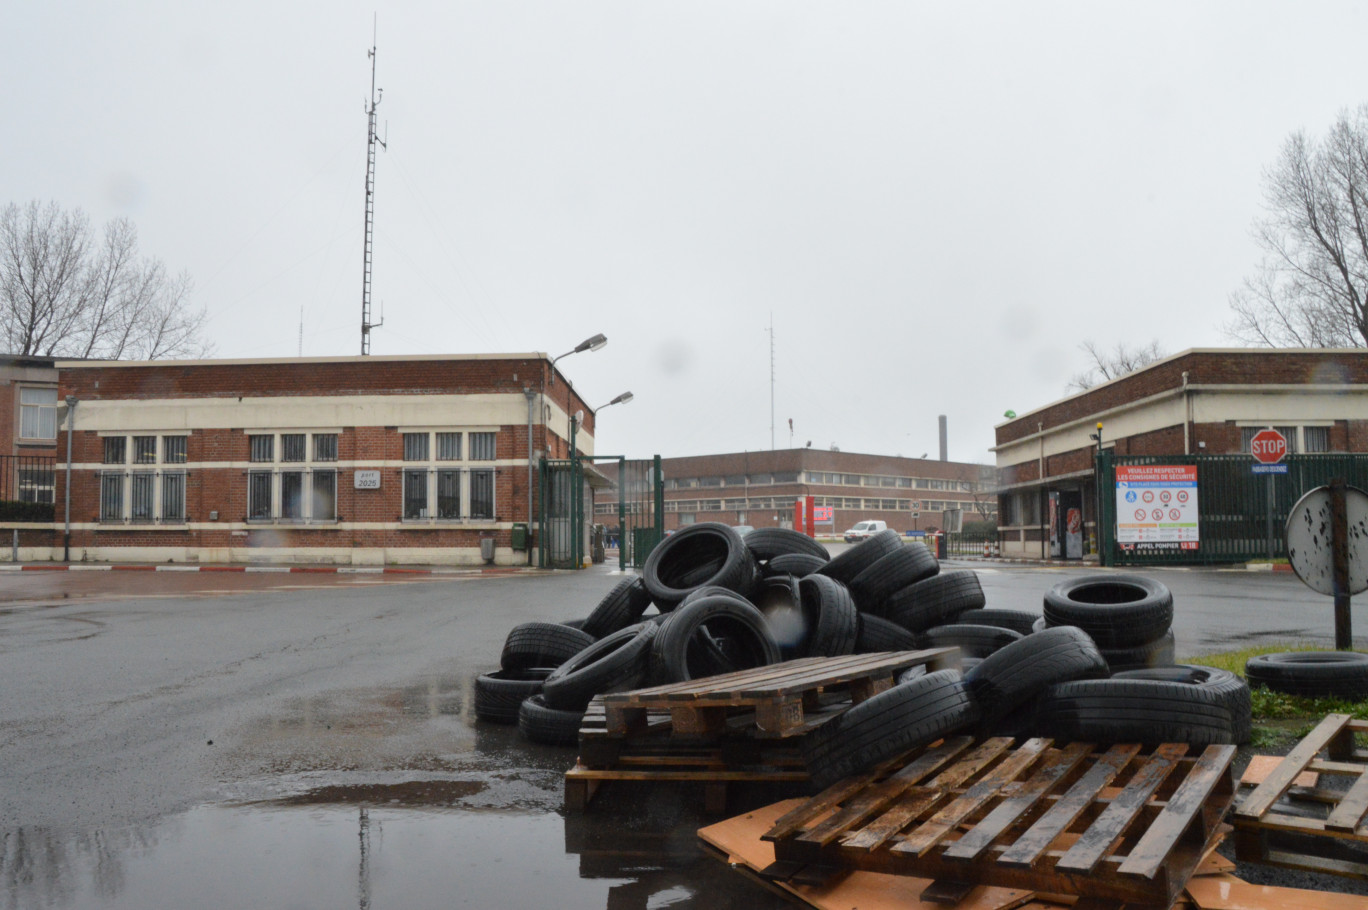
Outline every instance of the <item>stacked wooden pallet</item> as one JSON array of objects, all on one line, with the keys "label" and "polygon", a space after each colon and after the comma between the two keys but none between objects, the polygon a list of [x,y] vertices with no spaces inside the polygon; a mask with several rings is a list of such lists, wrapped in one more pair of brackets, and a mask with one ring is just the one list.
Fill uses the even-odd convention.
[{"label": "stacked wooden pallet", "polygon": [[[1368,843],[1368,750],[1359,747],[1356,737],[1368,735],[1368,722],[1355,720],[1344,714],[1329,714],[1283,758],[1255,789],[1239,801],[1231,816],[1236,829],[1236,856],[1243,861],[1368,879],[1368,863],[1364,859]],[[1324,777],[1339,778],[1346,786],[1318,785]]]},{"label": "stacked wooden pallet", "polygon": [[687,682],[599,696],[591,704],[580,731],[579,763],[565,775],[565,805],[571,812],[585,809],[601,786],[608,781],[660,782],[701,781],[708,812],[724,811],[728,789],[734,784],[758,782],[800,784],[809,780],[796,746],[801,735],[855,704],[891,687],[899,674],[918,665],[934,669],[958,664],[958,652],[950,647],[925,650],[804,659]]},{"label": "stacked wooden pallet", "polygon": [[925,897],[949,902],[981,885],[1082,897],[1100,906],[1171,906],[1204,856],[1213,850],[1227,829],[1221,822],[1233,799],[1232,746],[1212,746],[1189,758],[1186,744],[1166,744],[1146,753],[1137,745],[1116,745],[1101,753],[1085,742],[1056,746],[1048,739],[1031,739],[1014,748],[1012,739],[956,737],[902,757],[871,772],[842,781],[778,819],[763,837],[773,844],[775,863],[762,873],[776,881],[818,881],[858,869],[934,880]]}]

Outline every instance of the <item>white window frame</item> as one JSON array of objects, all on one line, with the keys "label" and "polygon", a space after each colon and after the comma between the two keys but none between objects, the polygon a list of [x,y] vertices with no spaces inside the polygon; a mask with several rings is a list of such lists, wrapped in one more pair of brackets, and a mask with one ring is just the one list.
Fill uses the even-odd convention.
[{"label": "white window frame", "polygon": [[[57,412],[58,406],[57,389],[49,386],[20,386],[18,390],[19,417],[18,440],[38,440],[55,442],[57,437]],[[32,397],[32,393],[41,393],[44,399],[51,393],[52,401],[25,402],[26,395]],[[26,417],[31,416],[38,434],[34,435],[25,432]],[[46,423],[50,423],[52,432],[49,436],[43,432]]]},{"label": "white window frame", "polygon": [[[119,438],[123,440],[123,463],[107,463],[97,472],[100,508],[98,520],[101,525],[159,526],[180,527],[188,523],[188,469],[185,462],[166,462],[166,438],[189,437],[187,432],[173,432],[161,433],[140,431],[128,433],[101,434],[101,445],[103,450],[105,438]],[[143,478],[150,478],[151,500],[146,516],[134,516],[135,476],[139,485],[144,482]],[[167,477],[180,476],[180,515],[166,516],[166,495]],[[154,437],[155,460],[143,462],[135,461],[134,437]],[[106,514],[107,499],[110,495],[117,498],[117,515]]]},{"label": "white window frame", "polygon": [[[283,429],[279,430],[244,430],[249,439],[249,465],[246,472],[247,478],[245,520],[251,524],[318,525],[334,525],[339,521],[337,501],[338,488],[337,445],[333,446],[333,458],[321,460],[317,458],[317,438],[327,436],[340,437],[340,431],[333,429]],[[284,515],[284,475],[300,474],[299,515],[288,517]],[[332,506],[330,515],[316,515],[317,498],[314,494],[319,480],[325,476],[332,477]],[[265,514],[253,516],[253,484],[256,476],[265,476],[269,503]],[[250,461],[251,437],[271,437],[271,460]],[[303,460],[284,460],[284,440],[285,436],[304,436]]]},{"label": "white window frame", "polygon": [[[426,457],[421,459],[404,459],[399,470],[400,521],[412,525],[437,524],[489,523],[498,521],[499,507],[497,487],[499,473],[498,458],[499,437],[497,428],[481,427],[442,427],[438,428],[404,428],[400,430],[401,440],[410,435],[427,435]],[[439,482],[441,474],[456,472],[456,492],[459,502],[456,515],[439,516]],[[473,514],[472,492],[478,484],[477,474],[489,473],[489,516]],[[407,482],[410,474],[423,476],[425,486],[423,500],[425,505],[418,509],[419,515],[410,515]],[[471,458],[471,436],[489,432],[494,438],[493,458]],[[438,437],[442,434],[457,434],[460,438],[457,446],[458,458],[439,458]],[[402,448],[407,452],[409,447],[406,443]]]}]

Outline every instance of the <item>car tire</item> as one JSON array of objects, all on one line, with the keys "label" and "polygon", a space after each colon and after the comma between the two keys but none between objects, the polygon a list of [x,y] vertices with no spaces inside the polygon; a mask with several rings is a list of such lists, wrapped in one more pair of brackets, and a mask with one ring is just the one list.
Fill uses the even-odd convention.
[{"label": "car tire", "polygon": [[652,641],[660,628],[654,623],[644,622],[623,629],[598,641],[555,668],[545,681],[543,692],[547,706],[565,711],[584,710],[594,695],[631,689],[641,683],[648,671],[648,657]]},{"label": "car tire", "polygon": [[885,556],[903,546],[902,540],[894,529],[886,529],[854,545],[849,549],[833,558],[817,572],[847,585],[857,576]]},{"label": "car tire", "polygon": [[891,621],[870,613],[857,613],[858,627],[854,653],[873,653],[915,650],[920,647],[917,637],[911,632]]},{"label": "car tire", "polygon": [[957,670],[943,670],[925,674],[901,683],[854,706],[804,737],[800,747],[814,786],[823,789],[849,776],[860,773],[901,754],[975,725],[979,718],[978,707],[970,697]]},{"label": "car tire", "polygon": [[586,619],[582,629],[597,640],[636,623],[651,602],[651,596],[640,576],[620,580],[599,603]]},{"label": "car tire", "polygon": [[690,525],[666,538],[651,551],[643,570],[643,580],[653,600],[663,611],[676,605],[694,589],[706,585],[717,585],[747,597],[760,577],[758,565],[737,532],[726,525],[714,521]]},{"label": "car tire", "polygon": [[746,546],[757,561],[766,562],[785,555],[806,555],[819,559],[824,563],[829,560],[830,555],[825,546],[803,533],[788,528],[761,528],[753,531],[743,539]]},{"label": "car tire", "polygon": [[1249,686],[1239,677],[1228,671],[1218,668],[1190,665],[1174,665],[1124,671],[1112,675],[1116,679],[1149,679],[1198,686],[1215,693],[1230,712],[1233,739],[1236,745],[1243,745],[1249,742],[1252,732],[1252,700]]},{"label": "car tire", "polygon": [[761,569],[766,576],[789,574],[802,577],[818,572],[830,560],[804,553],[790,553],[772,557]]},{"label": "car tire", "polygon": [[1198,686],[1155,680],[1121,678],[1075,681],[1052,686],[1043,693],[1038,704],[1038,714],[1045,728],[1041,733],[1057,739],[1101,743],[1139,742],[1147,746],[1168,742],[1181,742],[1199,746],[1232,743],[1235,735],[1230,711],[1220,694]]},{"label": "car tire", "polygon": [[959,614],[955,621],[959,623],[993,626],[1010,629],[1024,635],[1030,635],[1035,629],[1035,624],[1044,617],[1039,615],[1021,611],[1002,609],[981,609],[969,610]]},{"label": "car tire", "polygon": [[535,667],[556,667],[593,644],[596,638],[586,632],[561,623],[531,622],[514,626],[507,635],[500,657],[500,664],[503,670],[517,670]]},{"label": "car tire", "polygon": [[1168,666],[1174,664],[1176,652],[1176,644],[1174,635],[1171,629],[1155,641],[1132,648],[1120,649],[1103,649],[1102,653],[1114,674],[1118,672]]},{"label": "car tire", "polygon": [[535,695],[526,699],[520,706],[517,722],[521,734],[528,740],[546,745],[559,746],[577,746],[584,712],[580,710],[567,710],[554,708],[547,703],[544,695]]},{"label": "car tire", "polygon": [[881,558],[854,578],[848,586],[857,608],[862,611],[883,615],[885,603],[891,595],[915,583],[937,575],[939,571],[939,564],[935,556],[923,545],[913,543],[903,545]]},{"label": "car tire", "polygon": [[1106,678],[1109,674],[1107,662],[1087,634],[1074,627],[1059,627],[1034,634],[1027,635],[996,650],[964,673],[964,682],[981,709],[984,725],[990,729],[1000,721],[1034,700],[1049,686],[1074,680]]},{"label": "car tire", "polygon": [[799,603],[808,631],[804,645],[800,650],[804,656],[841,656],[854,653],[858,636],[858,613],[850,593],[843,584],[823,575],[815,574],[798,581],[800,598]]},{"label": "car tire", "polygon": [[904,588],[889,598],[885,605],[884,616],[916,634],[931,628],[952,622],[954,618],[968,610],[982,608],[986,602],[977,573],[970,571],[958,571],[939,574]]},{"label": "car tire", "polygon": [[1021,634],[1005,628],[954,623],[930,628],[918,636],[924,648],[957,647],[964,657],[985,658],[1006,646],[1023,639]]},{"label": "car tire", "polygon": [[716,595],[698,599],[680,607],[662,627],[650,651],[654,681],[660,684],[674,683],[777,663],[780,659],[779,646],[768,630],[764,616],[749,602],[731,595]]},{"label": "car tire", "polygon": [[1368,654],[1338,651],[1319,652],[1309,651],[1266,654],[1253,657],[1246,663],[1245,674],[1250,686],[1267,688],[1273,691],[1307,697],[1334,697],[1357,701],[1368,698]]},{"label": "car tire", "polygon": [[1155,580],[1140,575],[1089,575],[1062,580],[1045,593],[1043,615],[1051,626],[1070,625],[1079,627],[1089,634],[1101,649],[1121,649],[1137,647],[1159,639],[1171,628],[1173,617],[1173,600],[1168,588]]},{"label": "car tire", "polygon": [[474,687],[474,708],[476,716],[481,720],[510,725],[518,723],[520,706],[524,700],[542,692],[543,683],[552,668],[534,668],[521,670],[502,670],[477,677]]}]

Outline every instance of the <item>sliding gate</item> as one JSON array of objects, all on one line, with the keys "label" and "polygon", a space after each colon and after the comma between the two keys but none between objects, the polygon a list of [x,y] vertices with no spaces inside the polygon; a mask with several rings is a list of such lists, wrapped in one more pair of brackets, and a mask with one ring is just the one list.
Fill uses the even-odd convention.
[{"label": "sliding gate", "polygon": [[[544,568],[580,568],[589,554],[594,525],[604,525],[606,536],[618,543],[618,568],[641,567],[651,551],[663,537],[664,512],[663,479],[659,457],[632,460],[608,456],[580,456],[568,459],[542,459],[539,486],[539,565]],[[610,485],[596,494],[586,477],[586,471],[602,477]]]}]

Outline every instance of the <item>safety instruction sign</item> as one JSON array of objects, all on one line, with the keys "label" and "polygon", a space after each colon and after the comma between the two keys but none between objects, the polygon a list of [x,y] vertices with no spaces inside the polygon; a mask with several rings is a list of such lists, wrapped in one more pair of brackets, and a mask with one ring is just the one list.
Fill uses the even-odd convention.
[{"label": "safety instruction sign", "polygon": [[1121,544],[1159,543],[1178,544],[1184,548],[1195,548],[1198,539],[1197,470],[1196,465],[1117,465],[1116,471],[1117,542]]}]

